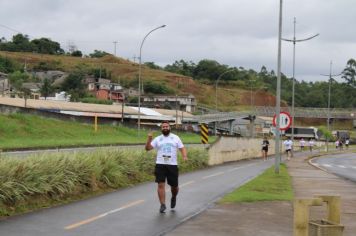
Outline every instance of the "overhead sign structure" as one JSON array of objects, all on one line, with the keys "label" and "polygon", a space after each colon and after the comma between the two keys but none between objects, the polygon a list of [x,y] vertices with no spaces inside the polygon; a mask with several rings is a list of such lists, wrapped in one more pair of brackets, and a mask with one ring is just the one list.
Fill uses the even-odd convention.
[{"label": "overhead sign structure", "polygon": [[[287,112],[280,112],[279,121],[279,129],[283,131],[283,130],[287,130],[291,126],[292,120],[292,119],[289,113]],[[277,117],[277,115],[274,115],[273,120],[273,126],[276,127]]]}]

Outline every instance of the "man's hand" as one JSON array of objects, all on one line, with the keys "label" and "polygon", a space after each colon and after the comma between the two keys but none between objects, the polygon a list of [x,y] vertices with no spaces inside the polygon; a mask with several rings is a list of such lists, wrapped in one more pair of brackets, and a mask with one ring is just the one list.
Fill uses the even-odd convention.
[{"label": "man's hand", "polygon": [[188,160],[188,157],[187,156],[183,156],[183,160],[186,161]]},{"label": "man's hand", "polygon": [[151,144],[153,137],[153,133],[151,130],[149,133],[148,131],[148,136],[147,141],[145,146],[145,150],[148,151],[153,149],[152,145]]}]

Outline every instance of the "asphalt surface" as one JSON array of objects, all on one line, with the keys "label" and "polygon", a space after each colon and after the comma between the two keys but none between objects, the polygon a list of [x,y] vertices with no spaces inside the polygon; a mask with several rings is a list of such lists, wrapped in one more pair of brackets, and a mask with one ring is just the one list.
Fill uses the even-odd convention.
[{"label": "asphalt surface", "polygon": [[345,178],[356,182],[356,154],[354,153],[342,153],[344,154],[328,155],[324,156],[321,158],[314,158],[311,163],[320,168],[321,168],[328,172],[332,173]]},{"label": "asphalt surface", "polygon": [[[93,198],[57,207],[46,209],[0,221],[0,234],[8,236],[36,236],[83,235],[87,236],[96,235],[106,236],[117,235],[144,236],[161,235],[172,230],[182,223],[206,209],[222,196],[255,177],[269,167],[273,165],[274,161],[251,160],[222,165],[186,174],[180,175],[180,186],[181,190],[178,196],[176,209],[173,211],[169,210],[169,203],[167,212],[163,214],[158,212],[159,206],[155,183],[148,183],[114,192]],[[166,201],[169,202],[171,193],[167,193]]]}]

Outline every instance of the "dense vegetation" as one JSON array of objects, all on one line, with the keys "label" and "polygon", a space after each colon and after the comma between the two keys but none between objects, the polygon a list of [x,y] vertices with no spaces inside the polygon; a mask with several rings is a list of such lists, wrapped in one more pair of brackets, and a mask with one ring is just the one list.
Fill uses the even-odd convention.
[{"label": "dense vegetation", "polygon": [[[259,72],[252,70],[247,70],[241,67],[238,68],[220,64],[212,60],[201,60],[198,64],[181,60],[175,62],[171,65],[166,65],[163,69],[168,71],[185,75],[197,80],[205,80],[206,83],[214,84],[220,75],[220,82],[230,83],[248,89],[252,87],[254,90],[263,88],[269,91],[270,93],[275,94],[277,77],[273,70],[269,71],[263,65]],[[295,105],[302,107],[327,107],[329,83],[331,87],[331,107],[340,108],[356,107],[356,98],[354,95],[356,92],[356,61],[350,58],[342,74],[343,82],[338,82],[333,79],[323,82],[317,82],[295,81]],[[290,105],[292,100],[292,79],[282,74],[281,79],[281,98]],[[222,74],[227,71],[230,73]]]},{"label": "dense vegetation", "polygon": [[[71,153],[45,154],[41,156],[34,156],[26,158],[0,158],[0,216],[5,216],[42,207],[47,207],[65,201],[69,201],[73,198],[80,199],[86,194],[98,193],[115,189],[129,186],[149,180],[153,180],[154,160],[155,152],[135,151],[132,150],[128,151],[113,149],[112,150],[100,151],[93,153]],[[183,162],[179,155],[180,168],[181,172],[185,172],[207,167],[208,155],[206,150],[200,149],[189,148],[188,153],[189,161]]]}]

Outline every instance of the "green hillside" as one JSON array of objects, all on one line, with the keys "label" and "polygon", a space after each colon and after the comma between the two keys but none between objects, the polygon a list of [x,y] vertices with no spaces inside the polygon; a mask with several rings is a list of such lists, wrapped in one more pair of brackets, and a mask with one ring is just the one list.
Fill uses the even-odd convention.
[{"label": "green hillside", "polygon": [[[17,114],[10,115],[0,115],[0,149],[6,150],[13,149],[39,148],[54,147],[63,147],[76,146],[95,145],[126,144],[145,143],[147,135],[147,130],[141,130],[139,138],[137,129],[119,126],[103,125],[99,124],[97,133],[92,125],[69,121],[64,121],[31,115]],[[200,143],[200,135],[188,133],[183,133],[178,135],[180,135],[184,143]],[[158,131],[153,135],[159,135]]]},{"label": "green hillside", "polygon": [[[51,55],[21,52],[10,52],[0,51],[0,57],[11,59],[16,62],[18,67],[22,68],[26,65],[27,71],[34,71],[59,70],[67,72],[72,72],[78,68],[88,71],[100,68],[105,69],[110,75],[112,81],[117,82],[127,87],[132,87],[137,88],[138,64],[121,58],[109,55],[99,58],[84,58],[61,55]],[[215,85],[211,81],[195,80],[190,77],[178,74],[172,73],[162,70],[152,69],[146,66],[142,66],[142,79],[144,82],[151,81],[156,82],[169,88],[170,93],[181,95],[188,94],[192,94],[196,97],[198,104],[208,107],[215,108]],[[228,111],[245,109],[251,102],[250,90],[244,85],[237,83],[227,83],[221,80],[218,87],[218,91],[219,109]],[[256,97],[256,105],[270,105],[274,103],[274,97],[269,93],[263,90],[261,90],[254,94]],[[267,99],[261,99],[258,97],[267,97]]]}]

